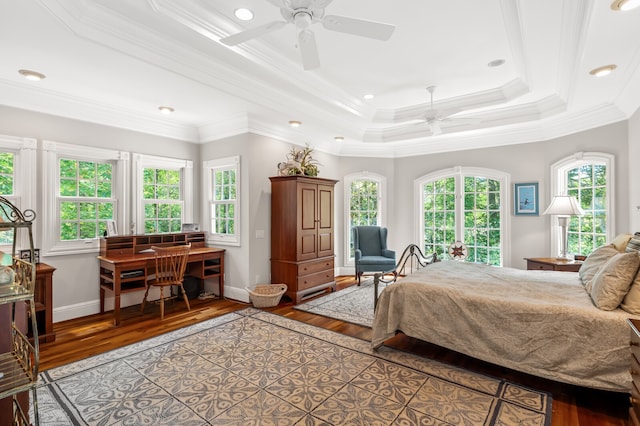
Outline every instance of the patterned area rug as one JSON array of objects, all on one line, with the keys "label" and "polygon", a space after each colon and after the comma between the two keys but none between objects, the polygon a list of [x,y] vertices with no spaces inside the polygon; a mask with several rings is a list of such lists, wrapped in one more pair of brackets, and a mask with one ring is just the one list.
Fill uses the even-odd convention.
[{"label": "patterned area rug", "polygon": [[473,373],[418,356],[384,347],[377,351],[371,350],[369,342],[340,334],[252,308],[248,308],[113,351],[41,373],[38,396],[41,425],[311,425],[383,425],[398,424],[461,425],[514,424],[549,425],[551,416],[551,399],[548,394],[528,389],[512,383]]},{"label": "patterned area rug", "polygon": [[[361,283],[361,286],[351,286],[345,289],[338,291],[329,294],[295,306],[293,308],[321,315],[364,326],[371,327],[374,319],[374,290],[373,281],[370,279]],[[385,285],[380,284],[378,291],[381,292]]]}]

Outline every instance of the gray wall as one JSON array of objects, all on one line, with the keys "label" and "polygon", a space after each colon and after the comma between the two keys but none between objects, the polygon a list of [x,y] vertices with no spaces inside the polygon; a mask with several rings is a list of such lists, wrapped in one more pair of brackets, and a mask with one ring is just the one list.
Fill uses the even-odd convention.
[{"label": "gray wall", "polygon": [[[195,167],[199,162],[199,145],[121,129],[12,108],[0,106],[0,134],[23,137],[36,138],[38,142],[38,157],[40,163],[42,156],[42,140],[96,147],[174,158],[194,160],[194,194],[200,194],[200,167]],[[95,254],[41,257],[42,261],[55,267],[53,286],[54,321],[95,313],[99,311],[99,269]],[[143,294],[129,293],[122,296],[122,306],[140,302]],[[34,226],[34,238],[38,248],[42,240],[42,219],[37,217]],[[39,167],[31,171],[37,175],[38,193],[42,193],[42,176],[38,173]],[[37,197],[36,213],[42,212],[42,197]],[[106,308],[113,309],[112,298],[108,298]],[[199,220],[200,209],[194,211],[194,220]]]},{"label": "gray wall", "polygon": [[[317,151],[314,156],[320,163],[320,176],[341,181],[336,186],[336,263],[339,273],[351,273],[350,268],[344,268],[343,240],[345,236],[343,176],[367,170],[387,177],[388,195],[387,225],[390,231],[389,246],[399,252],[414,239],[413,184],[415,179],[431,172],[456,166],[475,166],[501,170],[511,175],[511,184],[521,182],[540,182],[541,211],[550,202],[549,173],[551,164],[578,151],[600,151],[616,155],[616,172],[615,181],[616,233],[640,230],[640,214],[634,206],[640,205],[640,173],[629,165],[640,156],[640,113],[636,113],[630,120],[548,141],[510,146],[393,159],[379,158],[339,157]],[[0,134],[115,149],[146,154],[194,160],[194,182],[194,220],[204,226],[208,216],[201,185],[201,172],[202,161],[239,155],[241,159],[241,246],[226,246],[226,295],[235,299],[248,301],[245,288],[270,279],[270,208],[271,194],[269,177],[277,174],[276,164],[284,160],[292,145],[271,138],[249,133],[199,145],[115,128],[0,106]],[[42,257],[44,261],[57,268],[54,277],[54,321],[98,312],[98,265],[94,254],[89,255]],[[511,266],[525,268],[524,257],[550,255],[549,231],[552,219],[545,216],[525,217],[511,215]],[[139,303],[142,295],[133,293],[124,298],[123,305]],[[36,245],[40,240],[40,231],[36,227]],[[42,210],[40,199],[37,210]]]},{"label": "gray wall", "polygon": [[[404,158],[395,160],[395,228],[390,229],[390,245],[396,249],[404,247],[412,241],[414,220],[413,201],[413,181],[428,173],[457,166],[473,166],[500,170],[511,174],[511,183],[539,182],[540,213],[546,208],[552,196],[549,185],[550,166],[557,161],[578,152],[604,152],[616,155],[615,197],[616,215],[616,233],[629,231],[629,223],[627,195],[629,190],[627,157],[628,153],[627,134],[627,124],[622,122],[552,140],[542,142]],[[551,257],[549,234],[551,217],[542,215],[530,217],[513,215],[512,206],[510,210],[511,230],[511,264],[506,266],[526,268],[524,257]]]}]

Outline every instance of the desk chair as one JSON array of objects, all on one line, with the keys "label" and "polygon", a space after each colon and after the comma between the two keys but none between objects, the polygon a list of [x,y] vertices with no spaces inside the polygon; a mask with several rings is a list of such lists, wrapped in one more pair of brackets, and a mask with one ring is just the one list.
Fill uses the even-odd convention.
[{"label": "desk chair", "polygon": [[[191,244],[166,247],[151,247],[155,252],[155,275],[148,277],[147,286],[141,306],[141,312],[144,312],[145,305],[148,296],[149,290],[152,286],[156,286],[160,288],[160,298],[157,300],[160,305],[161,320],[164,320],[164,300],[173,298],[172,290],[172,286],[179,286],[188,310],[190,310],[189,301],[183,286],[184,273],[185,273],[189,251]],[[165,287],[169,287],[169,295],[165,296],[164,291]]]},{"label": "desk chair", "polygon": [[378,226],[354,226],[352,229],[353,242],[355,251],[355,273],[358,280],[358,285],[360,285],[361,276],[365,272],[384,272],[393,270],[395,267],[395,251],[387,249],[387,228]]}]

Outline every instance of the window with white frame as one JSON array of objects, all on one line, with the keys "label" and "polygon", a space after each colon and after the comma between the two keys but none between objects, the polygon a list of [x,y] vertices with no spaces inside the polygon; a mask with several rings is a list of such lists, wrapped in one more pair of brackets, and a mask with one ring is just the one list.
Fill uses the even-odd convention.
[{"label": "window with white frame", "polygon": [[163,233],[180,232],[182,223],[191,223],[193,219],[192,209],[193,201],[193,166],[191,161],[138,154],[134,154],[134,192],[136,225],[133,226],[137,233]]},{"label": "window with white frame", "polygon": [[209,222],[210,239],[213,244],[240,245],[240,225],[239,221],[240,215],[239,201],[240,197],[240,156],[205,161],[203,165],[203,174],[205,181],[204,187],[206,195],[208,211],[206,212]]},{"label": "window with white frame", "polygon": [[384,216],[386,212],[386,200],[384,196],[386,189],[386,177],[375,173],[365,172],[360,172],[345,176],[344,181],[345,206],[348,215],[345,219],[346,226],[345,233],[347,237],[345,240],[346,245],[345,252],[349,254],[347,258],[346,264],[351,265],[354,261],[354,251],[351,230],[353,226],[364,226],[369,225],[384,226]]},{"label": "window with white frame", "polygon": [[508,227],[508,175],[502,171],[467,167],[457,167],[452,169],[435,172],[415,180],[415,198],[418,204],[416,208],[418,215],[418,240],[425,253],[436,252],[441,259],[448,260],[448,249],[451,244],[460,241],[468,247],[466,261],[496,265],[501,265],[508,261],[507,256],[508,251],[506,234]]},{"label": "window with white frame", "polygon": [[[31,171],[36,168],[36,152],[37,144],[35,139],[14,137],[6,135],[0,135],[0,195],[22,210],[35,208],[36,197],[35,180]],[[13,243],[13,230],[0,231],[0,246],[6,245],[8,247],[1,247],[6,251],[10,251]],[[27,247],[28,243],[26,234],[18,236],[17,247]]]},{"label": "window with white frame", "polygon": [[[580,152],[554,163],[551,167],[551,190],[550,199],[555,195],[567,195],[575,197],[585,214],[581,216],[571,216],[568,228],[568,253],[587,255],[596,248],[613,239],[614,235],[614,213],[612,209],[612,201],[614,197],[614,186],[613,182],[615,157],[610,154],[598,152]],[[558,253],[561,245],[561,236],[559,227],[556,220],[551,220],[551,253]]]},{"label": "window with white frame", "polygon": [[119,229],[124,229],[124,201],[126,197],[126,172],[128,164],[128,153],[110,150],[45,141],[43,145],[44,155],[43,162],[45,198],[44,203],[44,255],[71,254],[96,251],[99,247],[99,238],[105,234],[107,220],[115,220]]}]

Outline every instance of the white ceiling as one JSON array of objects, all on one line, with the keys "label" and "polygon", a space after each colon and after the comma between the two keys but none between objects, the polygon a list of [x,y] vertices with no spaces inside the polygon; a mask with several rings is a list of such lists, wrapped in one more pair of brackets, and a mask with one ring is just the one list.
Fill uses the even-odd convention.
[{"label": "white ceiling", "polygon": [[[630,118],[640,105],[640,8],[626,12],[611,10],[611,0],[333,0],[325,13],[394,24],[397,28],[387,42],[327,30],[320,24],[313,24],[321,65],[318,69],[303,71],[296,46],[296,31],[293,24],[232,48],[219,42],[222,37],[283,18],[271,0],[0,0],[0,104],[196,142],[205,142],[249,131],[341,155],[398,156],[544,140]],[[475,118],[471,123],[444,128],[444,134],[433,136],[428,125],[416,120],[430,110],[427,86],[435,85],[434,108],[460,111],[455,117]],[[618,67],[609,77],[597,78],[588,74],[592,68],[614,63]],[[48,76],[40,82],[29,82],[17,73],[19,69],[35,70]],[[247,7],[255,13],[255,20],[241,23],[232,13],[239,7]],[[176,108],[168,117],[157,111],[162,104]],[[488,62],[504,58],[505,65],[491,68]],[[294,130],[287,121],[300,120],[304,125]],[[377,95],[372,101],[361,98],[367,92]],[[344,136],[344,142],[334,142],[334,136]]]}]

